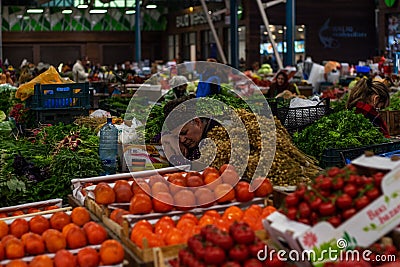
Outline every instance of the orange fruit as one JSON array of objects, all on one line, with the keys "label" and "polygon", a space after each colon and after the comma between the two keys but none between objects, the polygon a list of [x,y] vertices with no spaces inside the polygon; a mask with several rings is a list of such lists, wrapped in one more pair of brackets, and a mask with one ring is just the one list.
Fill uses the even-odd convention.
[{"label": "orange fruit", "polygon": [[123,225],[122,224],[124,220],[123,215],[129,214],[130,213],[126,210],[119,208],[117,208],[112,211],[110,215],[110,219],[121,225]]},{"label": "orange fruit", "polygon": [[169,216],[164,216],[162,217],[156,222],[155,227],[163,225],[168,225],[172,227],[175,227],[175,223],[173,219]]},{"label": "orange fruit", "polygon": [[201,207],[208,207],[212,206],[215,202],[216,201],[215,196],[213,191],[206,187],[204,187],[197,189],[195,192],[196,202],[197,200],[197,205]]},{"label": "orange fruit", "polygon": [[5,245],[5,254],[7,259],[15,259],[24,257],[25,253],[24,246],[23,242],[21,240],[14,238],[16,239],[11,239],[6,242]]},{"label": "orange fruit", "polygon": [[61,231],[63,236],[66,238],[68,233],[71,228],[79,228],[79,226],[78,226],[74,223],[71,223],[67,224],[67,225],[63,227],[62,231]]},{"label": "orange fruit", "polygon": [[238,174],[235,170],[230,169],[226,169],[221,175],[221,177],[223,181],[223,183],[229,184],[229,185],[233,186],[237,184],[239,182],[240,178]]},{"label": "orange fruit", "polygon": [[132,183],[131,189],[134,195],[139,194],[149,194],[151,193],[151,189],[148,183],[145,181],[144,181],[139,180],[135,182],[137,183]]},{"label": "orange fruit", "polygon": [[67,250],[63,249],[58,251],[57,251],[53,260],[54,260],[54,267],[77,267],[77,260],[72,253]]},{"label": "orange fruit", "polygon": [[0,218],[5,218],[9,216],[5,213],[0,213]]},{"label": "orange fruit", "polygon": [[119,242],[115,240],[109,239],[102,243],[99,253],[100,253],[101,262],[105,265],[112,265],[117,264],[122,262],[124,258],[124,250],[122,246]]},{"label": "orange fruit", "polygon": [[67,244],[69,248],[74,249],[80,248],[86,246],[87,244],[87,240],[85,232],[82,228],[76,227],[71,227],[68,231],[66,237]]},{"label": "orange fruit", "polygon": [[141,193],[139,194],[135,194],[133,198],[131,199],[130,203],[129,212],[133,214],[146,214],[151,212],[153,208],[151,199],[148,195]]},{"label": "orange fruit", "polygon": [[97,245],[100,244],[106,240],[108,236],[107,233],[107,232],[104,227],[99,224],[95,222],[91,221],[91,222],[86,223],[83,228],[87,238],[89,244],[93,245]]},{"label": "orange fruit", "polygon": [[181,244],[185,243],[184,236],[184,232],[176,228],[173,228],[169,230],[165,238],[165,241],[166,245],[170,245]]},{"label": "orange fruit", "polygon": [[9,227],[5,221],[1,220],[0,221],[0,239],[7,235],[8,235],[9,231]]},{"label": "orange fruit", "polygon": [[77,257],[77,261],[79,265],[79,266],[92,267],[96,267],[98,266],[100,262],[100,258],[98,253],[94,248],[90,247],[85,247],[78,252]]},{"label": "orange fruit", "polygon": [[43,232],[42,236],[45,242],[46,247],[49,252],[54,253],[58,251],[58,250],[65,249],[67,244],[66,242],[66,238],[64,237],[60,231],[53,229],[49,229],[44,232]]},{"label": "orange fruit", "polygon": [[29,208],[27,212],[28,214],[40,212],[40,210],[36,208]]},{"label": "orange fruit", "polygon": [[[229,184],[225,183],[222,183],[215,188],[215,197],[217,202],[220,203],[230,202],[234,200],[235,198],[235,191],[233,187]],[[228,172],[230,170],[226,170],[224,173]]]},{"label": "orange fruit", "polygon": [[174,194],[173,196],[175,205],[178,209],[183,210],[187,210],[196,207],[196,199],[194,194],[191,190],[187,189],[183,189]]},{"label": "orange fruit", "polygon": [[225,211],[222,217],[224,219],[230,221],[240,221],[242,218],[244,213],[239,207],[235,206],[229,206]]},{"label": "orange fruit", "polygon": [[5,253],[4,246],[2,242],[0,242],[0,261],[4,259]]},{"label": "orange fruit", "polygon": [[42,236],[39,235],[34,233],[29,232],[29,233],[24,234],[21,238],[22,242],[23,242],[26,253],[30,254],[31,255],[36,255],[43,254],[45,251],[45,245]]},{"label": "orange fruit", "polygon": [[15,216],[24,215],[24,212],[20,210],[12,212],[11,216]]},{"label": "orange fruit", "polygon": [[19,218],[20,219],[15,219],[10,225],[10,234],[14,235],[15,237],[20,238],[21,236],[29,231],[29,225],[27,221],[25,219]]},{"label": "orange fruit", "polygon": [[148,247],[152,248],[155,247],[161,247],[165,246],[165,243],[162,236],[158,235],[155,233],[151,233],[148,238]]},{"label": "orange fruit", "polygon": [[37,255],[39,256],[35,256],[29,264],[29,267],[53,267],[53,261],[49,256],[45,255]]},{"label": "orange fruit", "polygon": [[45,211],[59,209],[60,207],[56,205],[50,205],[52,206],[48,206],[44,208]]},{"label": "orange fruit", "polygon": [[154,212],[158,212],[162,213],[172,211],[174,207],[173,204],[174,204],[174,200],[173,198],[169,192],[163,192],[161,191],[153,195],[152,201],[152,205],[154,210]]},{"label": "orange fruit", "polygon": [[90,221],[90,214],[88,210],[84,207],[77,207],[73,209],[70,216],[73,223],[74,223],[79,226],[83,226],[86,223]]},{"label": "orange fruit", "polygon": [[12,239],[18,239],[13,235],[9,234],[5,236],[1,239],[1,241],[5,246],[7,242]]},{"label": "orange fruit", "polygon": [[125,203],[129,202],[133,195],[131,188],[131,186],[128,181],[124,180],[119,180],[117,181],[116,181],[114,186],[113,189],[115,193],[116,197],[116,202],[119,203]]},{"label": "orange fruit", "polygon": [[31,232],[41,235],[44,231],[50,228],[50,223],[48,219],[41,215],[35,215],[29,222],[29,228]]},{"label": "orange fruit", "polygon": [[193,221],[195,225],[196,224],[197,226],[198,222],[198,218],[192,213],[185,213],[185,214],[181,216],[179,220],[183,220],[188,219]]},{"label": "orange fruit", "polygon": [[70,223],[71,221],[71,217],[67,214],[63,212],[55,212],[50,218],[50,222],[51,228],[61,231],[62,231],[63,227]]},{"label": "orange fruit", "polygon": [[205,227],[203,226],[214,224],[216,219],[208,215],[203,215],[200,219],[198,225],[202,227]]},{"label": "orange fruit", "polygon": [[158,181],[153,184],[151,188],[151,192],[153,196],[160,192],[165,192],[169,193],[169,188],[165,181],[164,182]]},{"label": "orange fruit", "polygon": [[28,267],[28,265],[25,261],[19,260],[14,260],[10,261],[7,265],[4,266],[7,267]]},{"label": "orange fruit", "polygon": [[103,204],[105,205],[110,204],[115,202],[115,193],[113,189],[108,184],[104,182],[100,182],[100,183],[96,185],[94,192],[95,197],[95,201],[99,204]]},{"label": "orange fruit", "polygon": [[219,174],[214,172],[211,172],[206,175],[204,179],[204,182],[207,186],[209,188],[212,190],[214,190],[216,186],[222,183],[222,177],[220,180],[220,176]]}]

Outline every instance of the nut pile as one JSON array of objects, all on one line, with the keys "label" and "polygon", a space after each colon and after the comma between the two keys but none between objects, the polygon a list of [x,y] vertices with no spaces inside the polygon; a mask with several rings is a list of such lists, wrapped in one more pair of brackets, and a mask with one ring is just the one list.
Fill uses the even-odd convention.
[{"label": "nut pile", "polygon": [[[243,129],[237,128],[240,123],[233,123],[225,127],[216,127],[209,131],[207,137],[212,140],[206,140],[201,148],[201,157],[207,162],[212,162],[211,165],[217,168],[228,162],[238,168],[239,173],[243,172],[243,178],[248,179],[252,179],[252,177],[267,176],[275,186],[285,186],[296,185],[301,182],[306,182],[311,178],[317,175],[321,169],[316,165],[316,161],[303,153],[295,147],[291,140],[290,136],[278,119],[266,118],[249,112],[241,109],[236,111],[247,131],[243,133]],[[229,136],[228,133],[238,133],[234,135]],[[216,146],[216,152],[212,143],[213,141]],[[272,132],[276,129],[276,135]],[[270,155],[275,153],[275,157]],[[243,166],[244,170],[239,167]]]}]

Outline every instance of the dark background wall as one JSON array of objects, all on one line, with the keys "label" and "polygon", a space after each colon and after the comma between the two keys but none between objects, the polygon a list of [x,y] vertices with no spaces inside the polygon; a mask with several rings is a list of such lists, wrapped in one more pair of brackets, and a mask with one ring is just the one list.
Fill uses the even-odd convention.
[{"label": "dark background wall", "polygon": [[[296,0],[296,24],[300,25],[304,24],[306,29],[306,55],[311,57],[316,62],[321,62],[324,60],[335,60],[341,62],[347,62],[356,63],[360,60],[364,60],[375,55],[378,51],[378,46],[375,22],[375,0],[322,0],[318,1],[312,0]],[[257,5],[254,1],[245,1],[248,9],[245,13],[250,15],[246,19],[251,19],[252,21],[248,23],[253,32],[249,37],[253,42],[249,44],[252,50],[256,49],[256,35],[259,35],[259,29],[253,29],[259,25],[263,24]],[[285,19],[286,13],[284,4],[279,5],[266,9],[270,24],[282,25],[286,24]],[[331,46],[322,43],[320,35],[324,25],[329,19],[329,24],[327,29],[321,33],[327,43],[331,37]],[[251,57],[255,56],[254,53],[250,52]],[[338,37],[339,34],[348,36]],[[345,32],[341,33],[342,27]],[[351,37],[352,34],[356,36]]]}]

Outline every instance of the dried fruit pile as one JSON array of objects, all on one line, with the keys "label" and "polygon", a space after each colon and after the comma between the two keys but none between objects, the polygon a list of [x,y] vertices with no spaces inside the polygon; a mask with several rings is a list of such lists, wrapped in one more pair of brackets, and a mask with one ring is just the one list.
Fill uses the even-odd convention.
[{"label": "dried fruit pile", "polygon": [[[236,160],[237,156],[230,156],[233,154],[240,153],[240,150],[235,151],[231,151],[231,144],[238,144],[243,146],[242,150],[245,151],[245,146],[250,145],[250,151],[243,178],[251,179],[253,177],[266,176],[270,179],[274,186],[281,186],[296,185],[301,182],[306,182],[311,178],[315,177],[321,170],[317,165],[315,160],[306,155],[294,146],[288,133],[279,120],[275,118],[275,127],[271,124],[272,120],[267,119],[251,113],[245,110],[238,110],[236,111],[246,128],[249,144],[245,143],[239,134],[238,139],[229,138],[227,132],[236,130],[228,128],[233,126],[227,126],[226,130],[221,127],[216,127],[209,132],[207,137],[211,139],[215,144],[217,148],[216,154],[214,159],[214,151],[212,141],[205,142],[201,150],[202,157],[207,162],[212,162],[211,166],[218,168],[224,164],[229,163],[238,166],[243,165],[242,157]],[[271,163],[271,154],[275,152],[275,157]],[[276,129],[276,141],[272,131]],[[262,126],[262,131],[259,130]],[[260,150],[263,146],[263,151]],[[235,123],[232,125],[239,125]],[[269,165],[271,167],[268,171]]]},{"label": "dried fruit pile", "polygon": [[286,215],[289,219],[298,221],[309,225],[313,225],[321,221],[326,221],[337,227],[343,222],[355,215],[359,211],[368,205],[382,194],[381,189],[381,184],[384,174],[381,172],[377,172],[370,176],[358,174],[356,168],[352,165],[348,165],[341,169],[334,167],[328,170],[314,179],[312,183],[307,186],[303,185],[299,186],[296,191],[285,197],[283,206],[280,211]]}]

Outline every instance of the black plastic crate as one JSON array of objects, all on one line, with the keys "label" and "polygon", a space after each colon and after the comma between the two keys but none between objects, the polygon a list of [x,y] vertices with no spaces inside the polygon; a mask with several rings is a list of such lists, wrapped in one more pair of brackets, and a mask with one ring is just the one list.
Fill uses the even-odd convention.
[{"label": "black plastic crate", "polygon": [[77,117],[82,116],[88,116],[89,114],[89,110],[87,109],[73,109],[69,110],[61,109],[54,109],[50,110],[39,110],[35,111],[36,119],[38,123],[55,125],[61,122],[64,124],[68,124],[73,123],[73,122]]},{"label": "black plastic crate", "polygon": [[391,142],[366,146],[359,147],[355,148],[337,149],[326,149],[323,154],[320,161],[320,166],[324,168],[332,167],[336,166],[338,167],[342,167],[347,164],[352,160],[364,154],[365,151],[372,151],[376,155],[394,151],[400,150],[400,140],[395,142]]},{"label": "black plastic crate", "polygon": [[34,89],[34,95],[29,98],[26,103],[26,106],[34,111],[49,110],[58,109],[56,110],[65,109],[90,109],[90,104],[89,83],[70,83],[68,84],[35,84]]},{"label": "black plastic crate", "polygon": [[276,115],[281,122],[284,127],[291,133],[302,130],[324,116],[330,113],[331,109],[330,108],[330,99],[322,99],[318,104],[314,106],[293,108],[287,107],[278,107],[276,111]]}]

